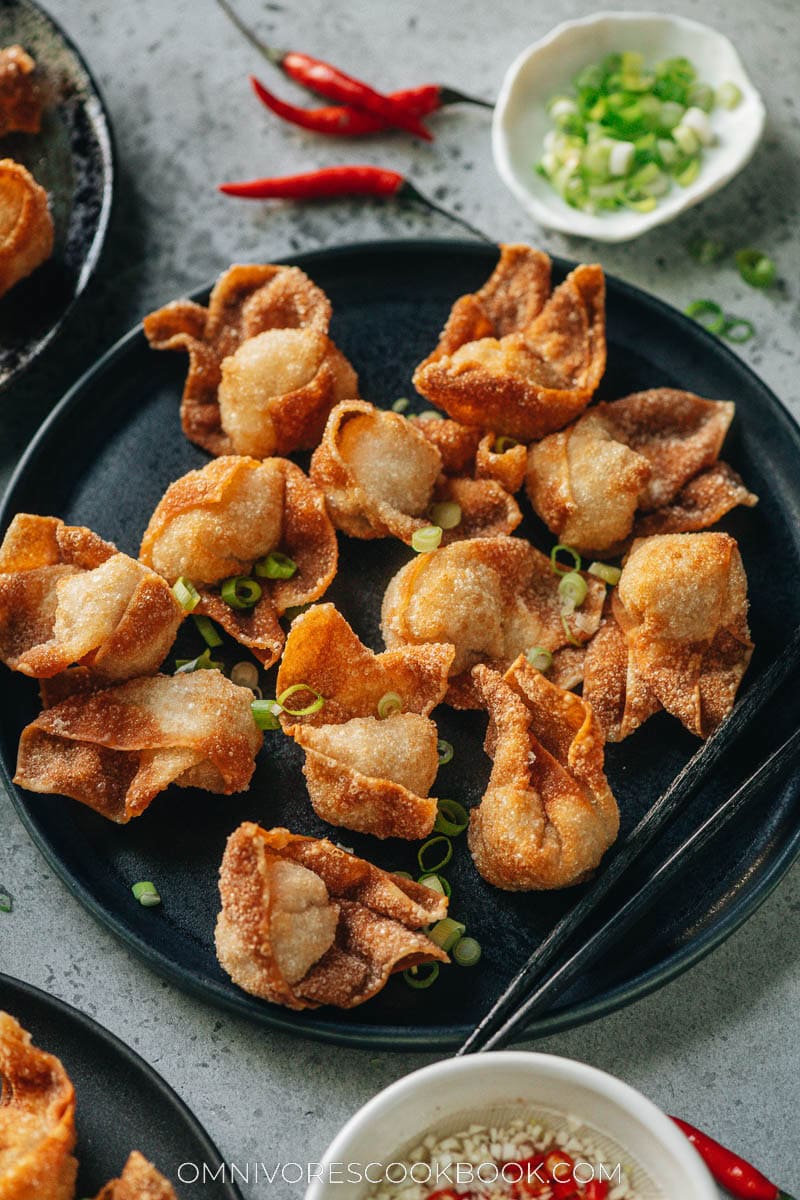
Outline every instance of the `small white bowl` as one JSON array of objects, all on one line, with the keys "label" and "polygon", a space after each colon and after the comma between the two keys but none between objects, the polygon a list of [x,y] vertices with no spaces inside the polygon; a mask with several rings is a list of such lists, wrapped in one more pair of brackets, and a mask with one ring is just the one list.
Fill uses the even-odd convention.
[{"label": "small white bowl", "polygon": [[[580,20],[565,22],[521,53],[506,73],[495,109],[492,130],[493,154],[498,173],[522,206],[539,224],[566,234],[610,242],[628,241],[674,217],[716,192],[749,162],[761,137],[765,121],[765,109],[760,96],[747,75],[738,54],[729,39],[709,27],[689,19],[650,12],[602,12]],[[542,153],[544,136],[553,125],[545,106],[552,95],[571,91],[571,79],[584,67],[615,51],[642,51],[648,64],[673,56],[685,55],[697,67],[699,80],[715,87],[728,80],[738,85],[743,97],[734,110],[715,109],[711,119],[718,141],[704,150],[698,179],[685,188],[675,184],[650,214],[627,210],[590,214],[570,207],[534,168]]]},{"label": "small white bowl", "polygon": [[700,1157],[677,1127],[654,1104],[630,1086],[601,1071],[580,1062],[539,1053],[512,1050],[441,1061],[401,1079],[373,1098],[349,1121],[328,1148],[306,1193],[306,1200],[364,1200],[376,1185],[354,1177],[372,1163],[369,1173],[375,1181],[378,1165],[399,1161],[432,1130],[439,1136],[456,1133],[473,1123],[492,1124],[492,1113],[503,1114],[500,1120],[546,1109],[563,1116],[575,1116],[599,1132],[627,1158],[632,1158],[657,1187],[660,1200],[718,1200],[718,1192]]}]

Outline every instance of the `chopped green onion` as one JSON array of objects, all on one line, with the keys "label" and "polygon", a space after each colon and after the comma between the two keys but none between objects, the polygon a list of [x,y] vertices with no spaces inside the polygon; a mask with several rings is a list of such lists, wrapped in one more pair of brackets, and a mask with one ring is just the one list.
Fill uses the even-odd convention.
[{"label": "chopped green onion", "polygon": [[141,881],[134,884],[131,889],[134,897],[142,906],[149,907],[158,906],[161,902],[161,898],[154,884],[149,881]]},{"label": "chopped green onion", "polygon": [[525,656],[529,664],[537,670],[543,673],[547,671],[552,664],[553,658],[552,653],[543,647],[537,646],[529,649],[525,652]]},{"label": "chopped green onion", "polygon": [[298,569],[297,563],[288,556],[278,551],[273,551],[263,558],[257,561],[254,566],[255,574],[260,577],[271,579],[290,579],[295,575]]},{"label": "chopped green onion", "polygon": [[412,536],[411,543],[412,548],[418,553],[429,553],[436,550],[440,545],[442,537],[442,528],[437,525],[429,525],[415,531]]},{"label": "chopped green onion", "polygon": [[0,888],[0,912],[7,913],[11,913],[13,909],[13,899],[11,894]]},{"label": "chopped green onion", "polygon": [[[437,809],[437,815],[434,825],[435,833],[446,835],[447,838],[455,837],[464,832],[469,823],[469,814],[465,807],[458,802],[450,799],[439,799]],[[440,867],[430,867],[430,871],[437,871]],[[425,870],[424,864],[420,861],[421,870]],[[443,863],[438,866],[446,865]]]},{"label": "chopped green onion", "polygon": [[174,595],[184,612],[189,613],[199,604],[201,598],[199,593],[192,583],[188,578],[181,576],[175,582],[172,587],[172,591]]},{"label": "chopped green onion", "polygon": [[175,674],[188,673],[192,673],[199,670],[224,670],[224,664],[220,661],[211,659],[211,648],[207,647],[200,655],[193,659],[176,659],[176,669]]},{"label": "chopped green onion", "polygon": [[259,678],[259,673],[258,669],[254,663],[245,660],[237,663],[233,666],[230,672],[230,679],[233,684],[253,690],[258,686]]},{"label": "chopped green onion", "polygon": [[605,563],[599,562],[593,562],[587,569],[588,574],[600,579],[610,586],[615,586],[619,581],[621,574],[621,569]]},{"label": "chopped green onion", "polygon": [[[308,684],[298,683],[287,688],[277,698],[277,703],[289,716],[306,716],[315,714],[322,709],[325,703],[324,697]],[[291,696],[304,691],[310,692],[315,696],[315,700],[310,704],[300,709],[292,709],[287,707],[286,702]]]},{"label": "chopped green onion", "polygon": [[687,249],[690,255],[701,265],[708,265],[717,261],[723,254],[725,250],[725,244],[718,240],[701,237],[696,237],[687,244]]},{"label": "chopped green onion", "polygon": [[735,253],[736,263],[741,277],[748,285],[758,288],[764,288],[770,286],[776,278],[777,270],[775,261],[756,249],[749,248],[740,250]]},{"label": "chopped green onion", "polygon": [[420,876],[418,880],[420,884],[449,898],[452,893],[452,889],[448,880],[443,876],[433,873],[427,873]]},{"label": "chopped green onion", "polygon": [[193,615],[192,618],[199,632],[209,648],[215,648],[223,645],[223,640],[217,631],[215,626],[211,619],[203,615]]},{"label": "chopped green onion", "polygon": [[403,708],[402,699],[396,692],[388,692],[381,697],[377,706],[377,711],[379,718],[384,719],[392,715],[402,712]]},{"label": "chopped green onion", "polygon": [[574,646],[579,646],[580,642],[575,636],[568,623],[566,615],[562,613],[561,618],[562,625],[566,636],[569,643]]},{"label": "chopped green onion", "polygon": [[[581,557],[574,549],[569,546],[562,544],[557,544],[552,549],[550,555],[551,566],[554,573],[561,576],[574,572],[580,571],[581,567]],[[570,568],[564,567],[558,562],[558,553],[563,553],[569,555],[573,560],[573,566]]]},{"label": "chopped green onion", "polygon": [[262,588],[256,581],[246,576],[236,576],[225,580],[221,587],[221,597],[230,607],[239,610],[247,610],[251,608],[262,598]]},{"label": "chopped green onion", "polygon": [[695,320],[710,332],[717,334],[721,333],[725,325],[726,318],[720,305],[708,299],[699,299],[690,303],[685,310],[685,314]]},{"label": "chopped green onion", "polygon": [[428,409],[430,410],[425,410],[418,414],[418,418],[422,420],[432,419],[439,420],[443,420],[444,418],[443,414],[436,410]]},{"label": "chopped green onion", "polygon": [[307,611],[313,607],[313,602],[307,602],[300,605],[287,607],[283,615],[290,623],[298,616]]},{"label": "chopped green onion", "polygon": [[445,501],[433,505],[429,513],[434,527],[438,527],[443,530],[447,530],[455,528],[461,523],[462,517],[461,505],[451,501]]},{"label": "chopped green onion", "polygon": [[437,743],[438,760],[440,765],[445,765],[454,759],[454,749],[451,743],[443,739],[439,739]]},{"label": "chopped green onion", "polygon": [[717,105],[730,110],[738,106],[743,97],[742,92],[738,85],[731,81],[725,81],[716,90],[714,98]]},{"label": "chopped green onion", "polygon": [[395,400],[391,407],[393,412],[402,413],[404,412],[409,408],[410,402],[408,398],[404,397],[400,397],[396,400]]},{"label": "chopped green onion", "polygon": [[[420,870],[426,873],[437,873],[452,860],[453,846],[448,836],[440,835],[428,839],[418,850],[417,858]],[[444,849],[439,851],[442,855],[441,859],[435,863],[426,863],[424,859],[427,851],[444,843]]]},{"label": "chopped green onion", "polygon": [[689,186],[697,177],[699,173],[700,163],[699,158],[693,158],[690,162],[684,169],[675,176],[678,183],[684,187]]},{"label": "chopped green onion", "polygon": [[588,593],[588,586],[584,578],[576,572],[569,572],[562,575],[558,585],[558,592],[566,608],[571,611],[582,605]]},{"label": "chopped green onion", "polygon": [[493,450],[494,454],[503,454],[507,451],[521,444],[518,440],[505,435],[502,435],[495,438]]},{"label": "chopped green onion", "polygon": [[446,952],[450,952],[465,933],[465,926],[451,918],[446,917],[436,923],[428,932],[428,938]]},{"label": "chopped green onion", "polygon": [[[410,968],[403,971],[403,977],[406,983],[411,987],[418,990],[423,990],[429,988],[438,978],[440,971],[439,963],[433,962]],[[419,973],[424,971],[424,975]]]},{"label": "chopped green onion", "polygon": [[471,937],[462,937],[456,944],[453,949],[452,956],[455,962],[462,967],[470,967],[476,965],[480,959],[482,954],[482,949],[477,940]]},{"label": "chopped green onion", "polygon": [[263,731],[273,731],[280,728],[279,714],[281,710],[279,705],[273,700],[256,699],[251,702],[251,710],[257,727]]},{"label": "chopped green onion", "polygon": [[731,342],[737,344],[741,344],[750,340],[755,334],[755,327],[749,320],[737,317],[727,317],[723,328],[720,332],[722,337]]}]

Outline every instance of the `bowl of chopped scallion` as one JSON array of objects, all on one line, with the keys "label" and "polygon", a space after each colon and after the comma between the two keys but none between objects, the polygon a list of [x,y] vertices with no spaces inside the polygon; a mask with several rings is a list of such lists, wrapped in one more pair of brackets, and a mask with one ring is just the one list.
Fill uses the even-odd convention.
[{"label": "bowl of chopped scallion", "polygon": [[716,31],[690,19],[653,13],[606,12],[564,23],[524,51],[507,71],[495,110],[492,138],[496,167],[512,193],[538,224],[564,233],[609,242],[626,241],[668,221],[721,188],[749,162],[761,137],[765,120],[765,107],[730,40]]}]

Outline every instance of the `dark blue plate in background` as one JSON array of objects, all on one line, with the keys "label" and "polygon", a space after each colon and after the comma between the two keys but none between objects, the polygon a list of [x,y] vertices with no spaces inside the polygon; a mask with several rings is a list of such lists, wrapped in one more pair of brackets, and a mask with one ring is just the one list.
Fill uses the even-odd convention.
[{"label": "dark blue plate in background", "polygon": [[[484,946],[477,969],[445,968],[434,988],[418,993],[396,977],[379,997],[350,1013],[326,1009],[295,1014],[249,996],[233,985],[215,961],[212,933],[218,906],[216,877],[227,835],[245,818],[340,841],[386,868],[415,870],[417,845],[331,830],[311,810],[301,772],[302,752],[280,733],[268,734],[249,793],[228,798],[178,789],[159,797],[142,817],[121,828],[69,799],[24,793],[11,785],[19,731],[37,712],[36,688],[30,680],[6,673],[0,701],[2,770],[21,819],[53,868],[85,906],[158,971],[197,994],[264,1023],[331,1041],[394,1048],[450,1048],[461,1041],[540,938],[574,902],[580,892],[510,894],[492,888],[477,875],[462,836],[448,871],[453,887],[452,912]],[[737,402],[737,416],[723,455],[762,498],[756,509],[734,512],[723,525],[739,539],[750,584],[752,630],[757,647],[749,680],[778,653],[800,618],[800,431],[773,395],[725,346],[667,305],[618,280],[608,279],[609,365],[599,395],[608,398],[668,384]],[[187,362],[183,355],[152,352],[138,327],[108,352],[59,404],[37,435],[14,476],[0,514],[3,529],[16,510],[53,514],[90,527],[134,556],[151,511],[170,482],[208,459],[181,435],[178,405]],[[725,833],[608,959],[586,972],[530,1030],[549,1033],[603,1015],[653,990],[698,960],[746,919],[780,879],[800,850],[800,788],[795,780]],[[364,398],[386,406],[410,391],[411,371],[433,344],[455,298],[483,283],[496,262],[496,249],[472,243],[407,241],[346,247],[293,257],[328,293],[334,305],[333,337],[359,370]],[[699,742],[664,713],[623,743],[607,749],[607,767],[627,832],[695,750]],[[368,644],[380,649],[379,610],[385,584],[412,552],[392,539],[368,542],[341,538],[340,572],[328,594]],[[485,787],[490,765],[482,749],[485,716],[442,708],[436,713],[442,735],[455,745],[455,759],[440,770],[434,793],[475,804]],[[797,703],[780,703],[729,758],[686,819],[694,822],[789,732]],[[141,908],[129,888],[138,879],[154,880],[164,900],[159,909]],[[547,550],[553,540],[529,511],[519,532]],[[199,652],[199,637],[187,624],[174,654],[187,658]],[[687,833],[685,819],[662,842],[659,851]],[[570,264],[556,260],[554,277],[562,278]]]}]

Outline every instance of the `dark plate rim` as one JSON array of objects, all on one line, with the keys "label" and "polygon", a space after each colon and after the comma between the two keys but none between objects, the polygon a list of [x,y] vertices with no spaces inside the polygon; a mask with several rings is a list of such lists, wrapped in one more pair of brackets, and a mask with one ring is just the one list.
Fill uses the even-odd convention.
[{"label": "dark plate rim", "polygon": [[92,116],[91,124],[97,135],[103,166],[102,201],[96,230],[79,272],[74,293],[56,321],[41,338],[31,353],[0,382],[0,393],[4,392],[35,363],[60,331],[96,272],[102,257],[116,195],[117,162],[118,158],[115,138],[108,108],[101,88],[86,59],[74,40],[50,11],[36,0],[25,0],[31,7],[37,9],[49,23],[74,56],[87,78],[93,97],[97,103],[97,110]]},{"label": "dark plate rim", "polygon": [[[48,847],[0,757],[0,775],[20,819],[44,858],[70,891],[99,922],[110,930],[162,977],[234,1013],[279,1030],[345,1046],[425,1051],[456,1049],[467,1036],[472,1026],[454,1023],[449,1026],[376,1026],[355,1023],[344,1025],[315,1016],[313,1011],[295,1014],[242,993],[236,993],[172,961],[132,931],[98,902]],[[552,1011],[536,1018],[517,1040],[550,1035],[606,1016],[660,988],[700,961],[736,931],[768,897],[800,855],[800,824],[736,900],[661,962],[594,1000]],[[747,377],[751,386],[761,392],[776,421],[782,423],[787,436],[800,447],[800,424],[746,362],[709,332],[668,303],[611,274],[606,274],[607,283],[655,315],[677,322],[711,354],[723,358]],[[14,512],[13,501],[17,485],[33,465],[49,435],[79,399],[83,390],[125,355],[143,334],[139,323],[115,343],[72,386],[40,426],[17,465],[0,502],[0,531],[4,530]],[[481,258],[496,246],[466,240],[410,238],[366,241],[302,252],[275,260],[312,271],[314,265],[361,254],[403,255],[412,249],[419,254],[458,253]],[[553,255],[553,261],[560,269],[571,270],[575,262]],[[206,297],[211,285],[207,284],[190,293],[194,299]]]},{"label": "dark plate rim", "polygon": [[[101,1042],[110,1054],[120,1056],[132,1072],[146,1078],[151,1087],[158,1091],[166,1104],[178,1112],[203,1152],[205,1162],[217,1169],[225,1162],[219,1150],[201,1123],[186,1103],[163,1077],[140,1055],[117,1036],[94,1019],[65,1001],[27,982],[0,972],[0,986],[20,993],[22,998],[31,1000],[53,1011],[66,1023],[78,1026],[88,1039]],[[223,1178],[222,1184],[231,1200],[242,1200],[241,1192],[236,1184]],[[46,1047],[49,1053],[59,1054],[57,1049]],[[11,1013],[21,1021],[20,1015]]]}]

